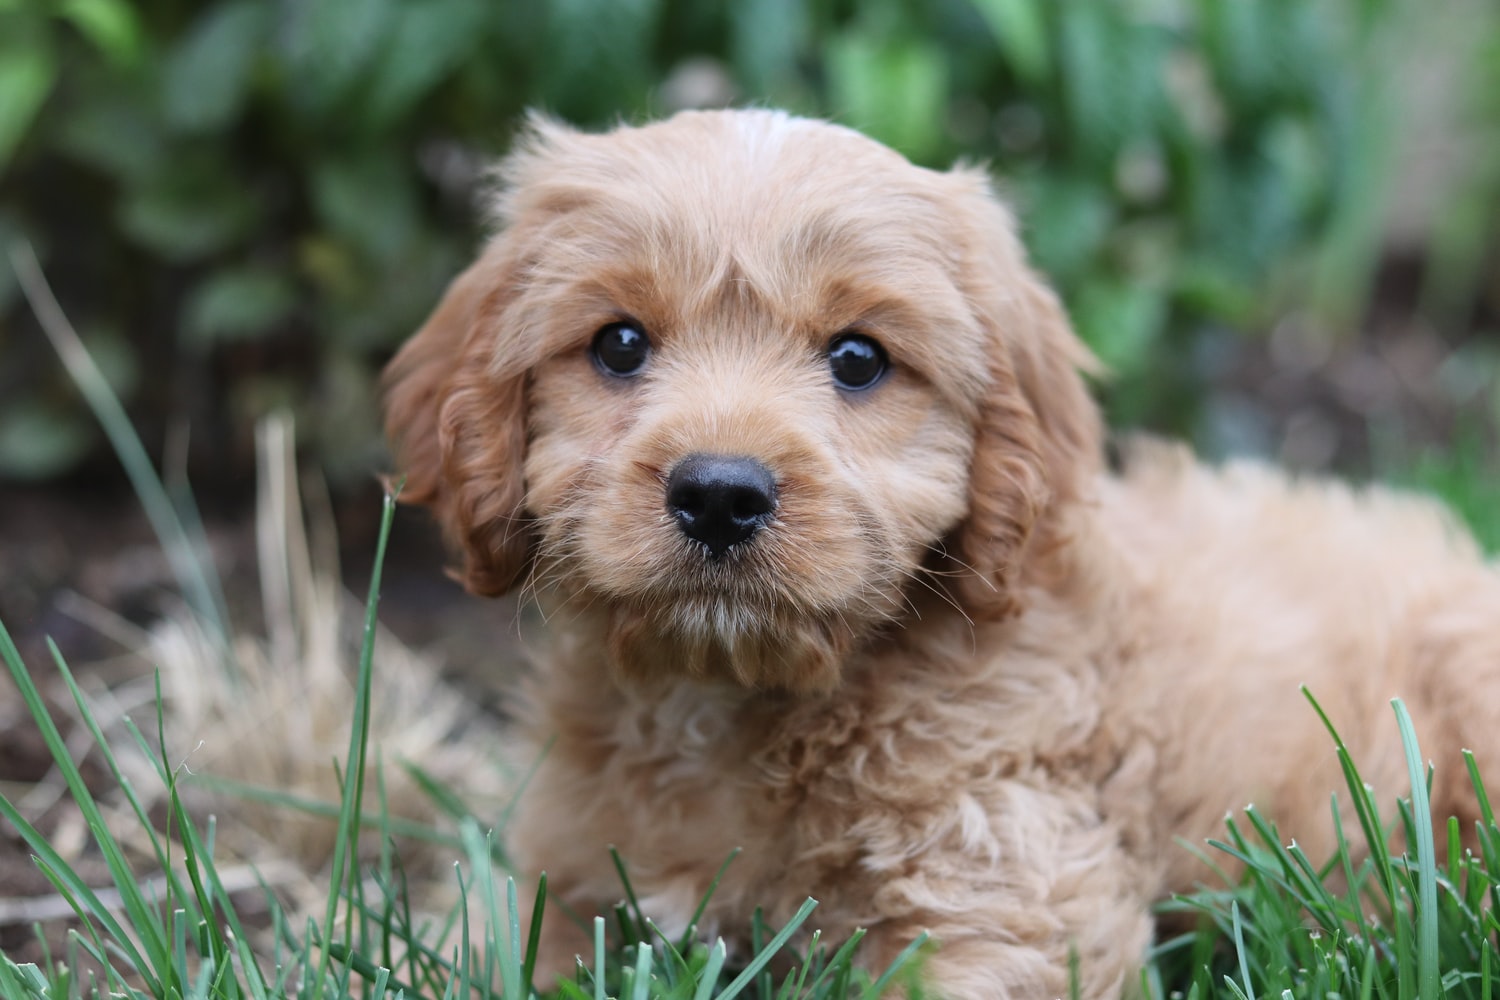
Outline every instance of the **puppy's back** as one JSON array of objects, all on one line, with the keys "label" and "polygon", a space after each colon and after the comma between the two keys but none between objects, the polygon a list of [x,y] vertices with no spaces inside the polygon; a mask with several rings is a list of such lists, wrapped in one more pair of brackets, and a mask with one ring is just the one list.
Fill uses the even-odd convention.
[{"label": "puppy's back", "polygon": [[[1182,449],[1148,443],[1130,448],[1123,476],[1102,483],[1099,508],[1103,537],[1118,546],[1139,593],[1127,631],[1143,647],[1118,676],[1112,709],[1149,730],[1170,730],[1170,738],[1142,736],[1163,749],[1155,776],[1165,835],[1197,840],[1220,833],[1224,814],[1252,801],[1319,860],[1333,848],[1328,794],[1344,785],[1331,740],[1299,689],[1306,686],[1338,726],[1361,772],[1388,804],[1407,789],[1406,769],[1389,701],[1401,696],[1413,711],[1424,753],[1437,766],[1433,808],[1439,819],[1475,809],[1459,749],[1481,750],[1500,729],[1500,575],[1448,510],[1426,498],[1382,488],[1358,488],[1326,480],[1297,480],[1260,463],[1241,461],[1214,468],[1197,463]],[[1193,866],[1184,851],[1170,859],[1179,887]]]}]

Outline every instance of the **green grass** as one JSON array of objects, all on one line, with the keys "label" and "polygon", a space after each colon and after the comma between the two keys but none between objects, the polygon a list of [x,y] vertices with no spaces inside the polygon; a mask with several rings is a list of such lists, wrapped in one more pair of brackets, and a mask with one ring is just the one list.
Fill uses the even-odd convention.
[{"label": "green grass", "polygon": [[[1227,839],[1211,842],[1213,849],[1244,864],[1244,875],[1231,889],[1202,891],[1163,904],[1163,912],[1198,919],[1197,931],[1159,944],[1144,975],[1148,996],[1221,997],[1343,997],[1430,1000],[1439,996],[1490,999],[1500,986],[1495,905],[1500,899],[1500,836],[1481,776],[1468,756],[1470,776],[1482,819],[1472,831],[1462,831],[1456,818],[1447,821],[1441,855],[1434,840],[1423,761],[1407,710],[1400,701],[1393,703],[1412,782],[1409,796],[1399,799],[1394,819],[1384,821],[1375,792],[1363,782],[1345,745],[1329,725],[1359,829],[1345,831],[1337,796],[1331,797],[1331,822],[1337,832],[1338,849],[1332,859],[1309,859],[1296,843],[1286,844],[1273,823],[1254,809],[1227,821]],[[1393,842],[1409,845],[1405,852],[1393,851]]]},{"label": "green grass", "polygon": [[[1462,517],[1487,552],[1500,552],[1500,486],[1500,462],[1481,425],[1475,420],[1461,425],[1452,443],[1446,448],[1429,448],[1418,452],[1402,464],[1398,480],[1413,488],[1437,495]],[[1497,419],[1500,423],[1500,402],[1497,402]]]}]

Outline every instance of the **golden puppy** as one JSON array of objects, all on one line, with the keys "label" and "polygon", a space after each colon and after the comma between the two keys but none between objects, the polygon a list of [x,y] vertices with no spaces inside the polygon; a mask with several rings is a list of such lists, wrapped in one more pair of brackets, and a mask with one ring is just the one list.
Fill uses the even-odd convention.
[{"label": "golden puppy", "polygon": [[[666,122],[591,136],[538,120],[502,168],[498,234],[388,369],[388,423],[411,500],[431,505],[463,559],[461,578],[479,595],[528,587],[550,621],[551,643],[530,689],[527,728],[537,748],[553,741],[507,835],[514,855],[577,911],[591,914],[621,894],[605,845],[619,845],[646,912],[668,931],[681,931],[724,858],[744,847],[704,915],[705,932],[742,930],[757,905],[780,922],[810,893],[828,935],[870,928],[865,961],[879,967],[924,928],[938,945],[925,970],[935,991],[953,997],[1043,997],[1065,992],[1069,951],[1076,950],[1085,997],[1118,995],[1149,939],[1148,903],[1200,875],[1175,836],[1197,841],[1220,832],[1225,812],[1255,801],[1316,856],[1331,846],[1326,796],[1341,782],[1331,743],[1297,689],[1307,683],[1342,728],[1366,776],[1386,791],[1406,784],[1388,698],[1408,699],[1437,767],[1435,809],[1465,809],[1461,746],[1491,751],[1500,720],[1500,577],[1439,508],[1418,499],[1287,480],[1253,465],[1208,470],[1168,447],[1138,449],[1120,476],[1104,470],[1099,416],[1077,371],[1091,364],[1050,291],[1027,266],[1010,217],[977,171],[930,172],[847,129],[767,111],[683,113]],[[549,961],[563,966],[583,945],[563,921],[548,930]]]}]

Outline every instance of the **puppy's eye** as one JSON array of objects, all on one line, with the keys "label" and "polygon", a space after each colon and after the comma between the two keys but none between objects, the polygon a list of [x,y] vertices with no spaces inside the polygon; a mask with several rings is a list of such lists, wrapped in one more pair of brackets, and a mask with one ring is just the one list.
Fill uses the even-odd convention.
[{"label": "puppy's eye", "polygon": [[865,335],[856,333],[845,333],[836,337],[829,345],[828,354],[830,368],[835,381],[840,387],[849,390],[865,389],[877,383],[887,371],[888,365],[885,353],[877,341]]},{"label": "puppy's eye", "polygon": [[591,354],[597,366],[607,374],[620,377],[629,377],[639,374],[651,353],[651,343],[646,334],[637,326],[629,322],[619,322],[604,326],[596,333],[591,346]]}]

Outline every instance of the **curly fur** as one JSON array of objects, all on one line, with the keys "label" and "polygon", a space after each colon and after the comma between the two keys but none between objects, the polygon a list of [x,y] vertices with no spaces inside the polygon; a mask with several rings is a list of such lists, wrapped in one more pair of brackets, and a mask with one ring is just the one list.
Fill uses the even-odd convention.
[{"label": "curly fur", "polygon": [[[500,171],[499,233],[388,369],[388,424],[412,499],[431,506],[463,559],[462,578],[481,595],[525,583],[551,623],[551,640],[526,693],[524,739],[551,746],[509,832],[514,855],[581,913],[613,903],[619,890],[605,844],[619,845],[646,911],[667,930],[680,929],[730,849],[745,849],[708,906],[705,931],[746,928],[754,906],[780,921],[810,892],[829,935],[870,928],[865,960],[879,966],[924,928],[938,944],[925,972],[937,993],[957,997],[1052,997],[1065,991],[1069,951],[1077,951],[1084,997],[1117,996],[1150,939],[1149,902],[1201,876],[1192,855],[1173,842],[1216,834],[1226,812],[1254,800],[1315,856],[1331,844],[1326,801],[1339,767],[1298,686],[1316,691],[1372,782],[1398,787],[1405,774],[1385,702],[1397,694],[1411,703],[1436,766],[1436,808],[1466,815],[1458,748],[1471,745],[1488,762],[1500,717],[1500,577],[1435,504],[1382,491],[1294,481],[1251,463],[1210,470],[1169,446],[1136,446],[1119,475],[1103,470],[1101,421],[1078,372],[1091,364],[1052,293],[1027,266],[1010,217],[975,170],[926,171],[847,129],[764,111],[685,113],[662,123],[587,136],[538,118]],[[753,456],[775,473],[778,507],[770,524],[717,560],[687,541],[666,511],[663,486],[675,462],[695,452]],[[878,338],[892,359],[890,375],[867,392],[842,392],[830,380],[825,352],[831,337],[852,327]],[[587,356],[595,330],[627,317],[650,335],[654,352],[640,378],[610,379]],[[583,944],[564,921],[547,929],[548,960],[561,969]]]}]

